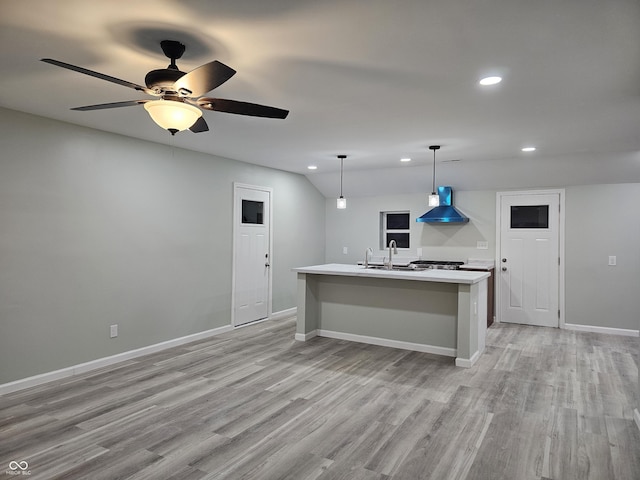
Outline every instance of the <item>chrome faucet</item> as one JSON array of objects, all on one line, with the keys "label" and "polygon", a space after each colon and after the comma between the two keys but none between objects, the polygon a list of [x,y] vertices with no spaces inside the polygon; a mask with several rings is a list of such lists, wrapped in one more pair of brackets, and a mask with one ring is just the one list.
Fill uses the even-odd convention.
[{"label": "chrome faucet", "polygon": [[373,255],[373,251],[370,247],[365,250],[365,254],[364,267],[367,268],[369,267],[369,258],[370,254],[371,256]]},{"label": "chrome faucet", "polygon": [[393,253],[398,254],[397,245],[395,240],[391,240],[389,243],[389,261],[387,265],[387,270],[392,270],[393,266],[392,257],[393,259]]}]

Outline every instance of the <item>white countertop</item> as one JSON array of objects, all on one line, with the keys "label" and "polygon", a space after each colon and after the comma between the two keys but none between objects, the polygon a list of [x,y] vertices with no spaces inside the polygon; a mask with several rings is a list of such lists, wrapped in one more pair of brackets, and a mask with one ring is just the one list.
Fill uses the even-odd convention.
[{"label": "white countertop", "polygon": [[472,271],[429,269],[420,271],[402,271],[375,269],[368,269],[361,265],[341,264],[324,264],[291,269],[295,272],[310,274],[348,276],[395,279],[434,282],[466,284],[475,284],[490,276],[489,272],[481,271]]},{"label": "white countertop", "polygon": [[466,263],[460,267],[467,269],[482,270],[488,271],[492,269],[496,266],[494,260],[480,259],[472,259],[470,258],[467,263]]}]

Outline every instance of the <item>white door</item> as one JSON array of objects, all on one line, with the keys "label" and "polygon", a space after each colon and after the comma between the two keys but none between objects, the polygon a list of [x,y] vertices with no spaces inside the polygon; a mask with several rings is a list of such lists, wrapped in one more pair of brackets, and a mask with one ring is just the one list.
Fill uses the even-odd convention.
[{"label": "white door", "polygon": [[560,214],[560,193],[538,193],[500,194],[500,249],[497,269],[500,285],[500,320],[506,322],[541,326],[558,327],[560,315],[559,304],[559,285],[560,267],[559,246]]},{"label": "white door", "polygon": [[270,301],[270,252],[271,190],[267,188],[244,185],[234,184],[234,230],[233,295],[233,325],[240,325],[268,317]]}]

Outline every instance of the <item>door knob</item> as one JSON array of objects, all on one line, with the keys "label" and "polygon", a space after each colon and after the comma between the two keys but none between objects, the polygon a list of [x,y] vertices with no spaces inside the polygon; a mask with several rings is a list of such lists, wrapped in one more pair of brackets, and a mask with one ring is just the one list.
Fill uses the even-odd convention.
[{"label": "door knob", "polygon": [[507,271],[507,267],[504,267],[504,266],[500,269],[504,272],[505,271]]},{"label": "door knob", "polygon": [[505,262],[506,264],[507,260],[506,258],[502,258],[502,260],[501,260],[504,264]]}]

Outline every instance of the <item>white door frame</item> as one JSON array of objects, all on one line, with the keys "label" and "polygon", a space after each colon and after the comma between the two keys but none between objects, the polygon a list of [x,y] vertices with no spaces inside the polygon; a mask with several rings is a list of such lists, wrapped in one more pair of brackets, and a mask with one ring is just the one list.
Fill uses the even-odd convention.
[{"label": "white door frame", "polygon": [[267,319],[271,318],[272,314],[272,291],[273,249],[273,188],[233,182],[232,217],[232,254],[231,305],[231,325],[234,327],[240,327],[248,324],[237,326],[235,322],[235,302],[236,294],[235,290],[236,264],[236,235],[237,231],[236,216],[236,200],[239,188],[261,191],[269,194],[269,262],[271,266],[268,270],[268,294]]},{"label": "white door frame", "polygon": [[496,290],[495,309],[496,322],[501,322],[501,316],[502,282],[498,281],[501,265],[500,259],[501,251],[501,235],[502,229],[501,220],[501,201],[503,196],[546,194],[558,194],[560,210],[558,219],[559,221],[559,255],[560,259],[558,285],[559,302],[558,307],[560,312],[558,328],[565,329],[565,213],[565,189],[549,189],[547,190],[530,190],[497,192],[496,197],[496,234],[495,273],[496,279],[495,286]]}]

